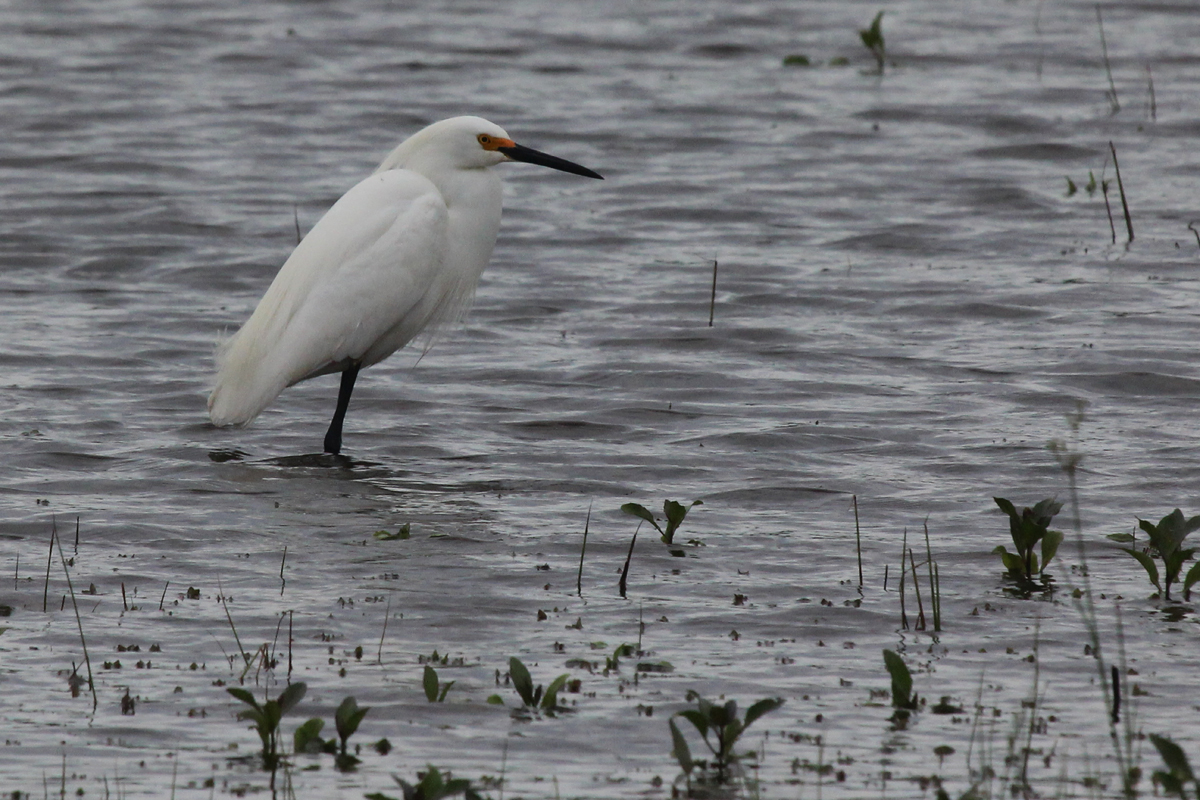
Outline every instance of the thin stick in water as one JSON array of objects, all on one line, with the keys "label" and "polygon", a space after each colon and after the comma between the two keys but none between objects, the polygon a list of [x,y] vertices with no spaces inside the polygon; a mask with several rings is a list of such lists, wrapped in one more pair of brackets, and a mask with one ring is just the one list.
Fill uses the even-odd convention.
[{"label": "thin stick in water", "polygon": [[65,556],[60,545],[59,550],[61,563],[63,567],[81,638],[81,642],[88,673],[88,681],[93,697],[93,712],[98,706],[98,698],[90,665],[90,661],[78,606],[66,562]]},{"label": "thin stick in water", "polygon": [[900,582],[899,586],[901,613],[901,627],[905,630],[909,629],[905,605],[905,580],[907,571],[904,564],[905,556],[907,549],[906,541],[907,535],[907,530],[905,527],[902,544],[902,551],[900,563]]},{"label": "thin stick in water", "polygon": [[1096,5],[1095,9],[1098,24],[1104,64],[1110,88],[1110,101],[1111,109],[1114,114],[1120,110],[1120,106],[1110,66],[1100,6]]},{"label": "thin stick in water", "polygon": [[74,554],[77,555],[78,553],[79,542],[80,528],[80,518],[77,514],[75,534],[74,549]]},{"label": "thin stick in water", "polygon": [[294,202],[293,206],[294,216],[294,221],[297,244],[301,243],[302,237],[298,220],[298,207]]},{"label": "thin stick in water", "polygon": [[590,522],[590,515],[592,508],[592,502],[589,502],[589,507],[585,523],[585,529],[583,535],[583,540],[581,548],[581,552],[577,577],[577,594],[582,597],[582,590],[581,586],[583,565]]},{"label": "thin stick in water", "polygon": [[169,579],[165,584],[160,600],[159,609],[160,611],[164,610],[163,606],[165,599],[165,595],[169,586]]},{"label": "thin stick in water", "polygon": [[1156,98],[1152,70],[1148,63],[1145,67],[1146,69],[1148,80],[1149,108],[1150,114],[1152,121],[1156,121],[1157,117],[1156,108]]},{"label": "thin stick in water", "polygon": [[709,327],[713,327],[715,310],[715,298],[717,282],[718,266],[718,261],[714,258],[712,283],[710,303],[710,316],[708,324]]},{"label": "thin stick in water", "polygon": [[19,585],[19,559],[20,555],[19,550],[16,553],[16,563],[14,569],[14,592],[18,591]]},{"label": "thin stick in water", "polygon": [[[387,606],[385,612],[385,617],[377,654],[377,663],[382,664],[382,649],[390,615],[390,595],[387,601]],[[291,667],[290,632],[289,627],[289,673]]]},{"label": "thin stick in water", "polygon": [[1120,672],[1117,665],[1111,665],[1111,675],[1113,691],[1112,704],[1112,722],[1115,724],[1120,722],[1121,691],[1120,690]]},{"label": "thin stick in water", "polygon": [[1110,148],[1113,158],[1115,171],[1127,229],[1129,242],[1134,241],[1134,234],[1129,207],[1127,202],[1115,149],[1112,141],[1110,141]]},{"label": "thin stick in water", "polygon": [[52,514],[52,530],[48,555],[43,596],[43,612],[47,612],[48,584],[52,560],[56,538],[56,523],[55,518]]},{"label": "thin stick in water", "polygon": [[1105,179],[1101,179],[1101,188],[1105,204],[1107,217],[1110,224],[1111,238],[1112,243],[1115,244],[1116,240],[1115,235],[1115,225],[1113,221],[1112,213],[1108,195],[1109,181]]},{"label": "thin stick in water", "polygon": [[122,580],[121,586],[123,606],[123,610],[127,612],[129,609],[127,601],[125,585]]},{"label": "thin stick in water", "polygon": [[630,567],[632,555],[638,532],[642,524],[640,522],[631,541],[631,542],[623,568],[619,583],[619,593],[622,598],[626,598],[627,578]]},{"label": "thin stick in water", "polygon": [[859,515],[856,495],[852,495],[854,511],[856,531],[856,540],[857,560],[859,580],[859,588],[861,589],[864,583],[863,572],[861,548],[861,537]]},{"label": "thin stick in water", "polygon": [[927,562],[929,582],[931,597],[931,608],[935,631],[940,631],[940,622],[939,599],[937,592],[935,577],[935,565],[932,558],[927,516],[923,523],[927,555]]},{"label": "thin stick in water", "polygon": [[279,574],[280,574],[281,584],[280,596],[283,596],[286,583],[284,576],[284,570],[286,561],[287,549],[286,543],[283,552]]},{"label": "thin stick in water", "polygon": [[242,645],[227,605],[219,575],[218,576],[218,584],[221,602],[224,609],[238,648],[239,653],[241,654],[247,667],[251,665],[251,656],[246,653]]},{"label": "thin stick in water", "polygon": [[915,593],[918,605],[918,614],[917,621],[914,627],[915,630],[926,630],[927,626],[921,597],[919,589],[919,583],[914,556],[910,548],[908,552],[909,561],[911,566],[914,588]]}]

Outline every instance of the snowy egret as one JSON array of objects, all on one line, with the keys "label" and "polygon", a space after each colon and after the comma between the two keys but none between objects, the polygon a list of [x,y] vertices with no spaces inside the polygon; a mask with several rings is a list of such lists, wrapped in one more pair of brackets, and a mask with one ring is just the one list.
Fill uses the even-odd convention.
[{"label": "snowy egret", "polygon": [[208,401],[209,415],[216,426],[247,425],[285,388],[318,375],[342,373],[336,409],[324,441],[325,453],[340,453],[344,418],[359,370],[386,358],[429,327],[456,318],[466,309],[493,250],[501,215],[501,183],[490,168],[505,161],[526,162],[600,180],[602,176],[580,165],[516,144],[502,128],[480,117],[462,116],[437,122],[412,135],[389,154],[375,172],[344,194],[297,245],[244,326],[218,348],[216,382]]}]

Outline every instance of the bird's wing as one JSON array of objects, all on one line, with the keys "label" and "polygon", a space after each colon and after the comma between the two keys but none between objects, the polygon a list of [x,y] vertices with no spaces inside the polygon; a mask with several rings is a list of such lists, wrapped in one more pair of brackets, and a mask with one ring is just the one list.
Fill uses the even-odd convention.
[{"label": "bird's wing", "polygon": [[427,178],[407,170],[393,170],[368,177],[340,198],[297,247],[282,268],[246,325],[219,350],[217,382],[209,401],[210,414],[217,425],[249,423],[284,388],[306,378],[343,368],[349,361],[358,361],[384,337],[399,340],[392,351],[412,338],[427,321],[419,317],[437,291],[446,244],[447,209],[439,192]]}]

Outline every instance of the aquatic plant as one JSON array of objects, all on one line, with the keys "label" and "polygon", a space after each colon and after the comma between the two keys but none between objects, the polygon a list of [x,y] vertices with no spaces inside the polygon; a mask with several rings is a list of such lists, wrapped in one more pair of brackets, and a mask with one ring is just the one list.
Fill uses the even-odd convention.
[{"label": "aquatic plant", "polygon": [[337,768],[344,771],[351,769],[361,760],[347,752],[348,740],[357,730],[362,720],[370,709],[366,707],[359,707],[353,696],[347,696],[341,703],[335,712],[335,726],[340,742],[340,747],[335,759],[335,764]]},{"label": "aquatic plant", "polygon": [[429,702],[445,702],[446,695],[456,681],[450,681],[440,684],[437,672],[430,666],[427,663],[424,667],[423,678],[423,686],[424,692]]},{"label": "aquatic plant", "polygon": [[[413,785],[394,775],[393,780],[402,788],[402,800],[437,800],[462,794],[466,800],[484,800],[484,796],[480,795],[472,786],[469,779],[453,779],[449,771],[442,773],[430,765],[425,773],[418,773],[418,782]],[[365,794],[366,800],[401,800],[379,792]]]},{"label": "aquatic plant", "polygon": [[859,34],[864,46],[868,49],[875,58],[878,72],[882,74],[885,66],[885,43],[881,25],[884,11],[880,10],[876,15],[868,28],[860,30]]},{"label": "aquatic plant", "polygon": [[[561,674],[546,687],[540,685],[534,686],[532,677],[527,668],[517,657],[511,657],[509,664],[509,673],[513,686],[526,709],[543,712],[550,715],[566,709],[558,704],[558,694],[566,684],[570,677],[568,673]],[[498,694],[493,694],[486,701],[491,704],[503,705],[503,700]]]},{"label": "aquatic plant", "polygon": [[913,683],[911,672],[901,656],[889,649],[883,649],[883,655],[885,666],[891,678],[891,695],[892,705],[896,709],[891,720],[901,726],[907,721],[909,714],[919,708],[919,696],[912,691]]},{"label": "aquatic plant", "polygon": [[1156,787],[1160,787],[1168,797],[1176,797],[1186,800],[1190,797],[1185,786],[1190,783],[1193,788],[1190,798],[1200,798],[1200,782],[1190,766],[1188,759],[1180,747],[1169,738],[1150,733],[1149,738],[1159,753],[1166,767],[1166,771],[1155,771],[1152,776],[1152,780]]},{"label": "aquatic plant", "polygon": [[226,688],[229,694],[251,707],[238,713],[237,718],[241,720],[250,720],[253,724],[252,729],[258,733],[263,746],[262,757],[265,768],[274,770],[279,764],[278,732],[282,717],[299,703],[306,693],[306,684],[298,681],[284,689],[276,699],[268,699],[261,706],[250,691],[238,687]]},{"label": "aquatic plant", "polygon": [[662,528],[653,514],[642,505],[635,503],[626,503],[621,506],[622,511],[648,522],[660,533],[662,541],[668,545],[672,544],[675,533],[683,522],[688,512],[693,507],[704,503],[699,500],[693,501],[690,505],[686,506],[671,500],[666,500],[663,505],[663,511],[666,522],[666,529]]},{"label": "aquatic plant", "polygon": [[[1157,525],[1146,520],[1139,519],[1138,526],[1150,536],[1149,552],[1133,547],[1121,548],[1140,563],[1146,571],[1150,580],[1165,600],[1169,601],[1171,586],[1178,581],[1183,565],[1195,555],[1196,548],[1182,549],[1184,538],[1200,527],[1200,515],[1187,519],[1177,507],[1173,512],[1163,517]],[[1193,565],[1184,578],[1184,588],[1185,600],[1190,596],[1190,589],[1200,578],[1200,561]],[[1164,567],[1160,583],[1160,574],[1154,561],[1154,554],[1162,559]],[[1130,534],[1119,534],[1111,538],[1132,542],[1134,537]]]},{"label": "aquatic plant", "polygon": [[[1052,498],[1044,499],[1031,508],[1022,508],[1019,513],[1012,502],[995,496],[994,501],[1009,518],[1010,532],[1017,553],[1009,553],[1004,546],[997,546],[992,552],[1000,555],[1006,569],[1015,579],[1032,582],[1034,575],[1042,575],[1047,565],[1055,555],[1063,539],[1062,532],[1047,529],[1053,518],[1061,510],[1063,505]],[[1041,542],[1041,564],[1033,548]]]},{"label": "aquatic plant", "polygon": [[724,782],[728,777],[730,767],[739,757],[734,748],[739,738],[751,724],[764,715],[778,709],[785,701],[781,698],[767,698],[757,701],[748,708],[742,718],[738,718],[736,700],[730,700],[723,704],[716,704],[689,690],[686,696],[688,701],[696,702],[696,708],[679,711],[668,720],[673,744],[672,753],[688,779],[697,767],[706,770],[709,766],[707,762],[694,759],[686,740],[676,723],[675,718],[681,717],[689,721],[696,728],[713,757],[714,778],[718,782]]}]

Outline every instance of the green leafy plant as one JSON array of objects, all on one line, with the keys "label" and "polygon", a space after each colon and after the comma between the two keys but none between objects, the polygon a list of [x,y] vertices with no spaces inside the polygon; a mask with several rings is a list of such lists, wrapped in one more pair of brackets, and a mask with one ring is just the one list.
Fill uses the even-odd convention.
[{"label": "green leafy plant", "polygon": [[668,720],[673,744],[672,754],[680,765],[685,777],[689,778],[698,766],[703,770],[708,768],[708,761],[699,761],[693,758],[686,739],[676,723],[676,717],[681,717],[692,723],[703,739],[704,743],[712,754],[716,782],[726,781],[731,766],[739,757],[734,748],[739,738],[751,724],[764,715],[778,709],[785,701],[781,698],[768,698],[757,701],[748,708],[742,718],[738,718],[736,701],[730,700],[723,704],[717,704],[707,700],[694,691],[689,691],[686,696],[688,700],[696,702],[696,708],[679,711]]},{"label": "green leafy plant", "polygon": [[[992,552],[1000,555],[1005,568],[1015,579],[1032,582],[1034,575],[1042,575],[1046,567],[1055,555],[1063,540],[1063,534],[1059,531],[1049,530],[1048,526],[1062,508],[1062,504],[1051,498],[1044,499],[1031,508],[1022,508],[1019,513],[1012,502],[997,496],[994,501],[1009,518],[1010,533],[1017,553],[1009,553],[1004,546],[997,546]],[[1040,541],[1041,559],[1040,565],[1034,548]]]},{"label": "green leafy plant", "polygon": [[266,769],[274,770],[279,764],[279,726],[283,716],[300,702],[306,692],[306,684],[298,682],[287,686],[275,700],[268,699],[260,705],[252,693],[245,689],[236,687],[226,689],[228,694],[251,707],[238,713],[237,718],[241,720],[250,720],[253,724],[252,729],[257,732],[262,743],[262,759]]},{"label": "green leafy plant", "polygon": [[883,653],[885,666],[891,678],[891,693],[892,705],[906,716],[908,712],[917,710],[919,703],[918,695],[912,691],[913,683],[911,673],[902,657],[893,651],[884,648]]},{"label": "green leafy plant", "polygon": [[[484,800],[484,797],[474,790],[469,779],[453,779],[449,771],[442,773],[430,765],[425,773],[418,773],[418,781],[414,786],[393,774],[393,780],[401,787],[403,800],[440,800],[462,794],[466,800]],[[367,800],[402,800],[377,792],[364,795]]]},{"label": "green leafy plant", "polygon": [[885,64],[885,44],[881,26],[884,10],[877,13],[869,27],[858,32],[864,45],[874,57],[876,61],[878,72],[883,73]]},{"label": "green leafy plant", "polygon": [[324,721],[318,718],[312,718],[301,724],[293,733],[293,746],[296,753],[316,754],[324,752],[336,753],[336,742],[323,740],[320,734],[324,726]]},{"label": "green leafy plant", "polygon": [[[1145,569],[1152,583],[1167,601],[1171,600],[1170,593],[1172,585],[1178,581],[1183,565],[1195,555],[1196,548],[1183,549],[1182,545],[1185,538],[1200,526],[1200,515],[1187,519],[1177,507],[1173,512],[1163,517],[1157,525],[1139,518],[1139,527],[1150,536],[1150,552],[1131,547],[1122,549],[1136,559]],[[1184,589],[1185,599],[1190,598],[1190,588],[1200,580],[1200,562],[1196,562],[1184,577]],[[1163,562],[1162,582],[1152,555],[1156,553]]]},{"label": "green leafy plant", "polygon": [[615,671],[619,671],[620,658],[625,657],[631,657],[637,654],[636,646],[626,643],[622,643],[615,648],[611,656],[606,656],[605,662],[605,672]]},{"label": "green leafy plant", "polygon": [[357,730],[362,720],[370,709],[366,707],[359,707],[354,697],[348,695],[341,703],[335,712],[335,726],[340,741],[340,745],[335,758],[335,764],[337,768],[343,771],[351,769],[359,763],[360,759],[348,752],[348,740]]},{"label": "green leafy plant", "polygon": [[423,690],[429,702],[445,702],[446,696],[455,681],[450,681],[440,684],[437,672],[430,666],[427,663],[424,667],[423,678]]},{"label": "green leafy plant", "polygon": [[621,506],[621,510],[648,522],[660,533],[662,541],[667,544],[672,544],[675,533],[683,522],[688,512],[693,507],[704,503],[699,500],[693,501],[690,505],[686,506],[671,500],[665,500],[663,507],[663,511],[666,522],[666,528],[661,527],[653,514],[642,505],[635,503],[626,503]]},{"label": "green leafy plant", "polygon": [[1149,738],[1159,753],[1166,767],[1166,771],[1155,771],[1152,776],[1153,783],[1162,789],[1167,796],[1180,798],[1185,800],[1189,798],[1186,787],[1189,783],[1194,787],[1190,797],[1200,799],[1200,783],[1193,771],[1186,756],[1180,747],[1167,737],[1150,734]]},{"label": "green leafy plant", "polygon": [[318,718],[309,719],[297,728],[293,736],[294,752],[311,754],[328,753],[335,756],[335,767],[344,771],[354,768],[361,760],[348,752],[348,740],[356,731],[363,718],[370,709],[366,707],[359,708],[354,697],[345,697],[335,712],[335,724],[338,739],[323,739],[320,734],[324,727],[324,721]]},{"label": "green leafy plant", "polygon": [[[509,675],[513,685],[525,708],[531,711],[540,711],[552,716],[557,712],[567,710],[558,704],[558,693],[563,689],[570,677],[568,672],[558,676],[545,688],[541,685],[534,686],[532,677],[525,665],[517,657],[511,657],[509,664]],[[491,704],[503,705],[502,697],[493,694],[486,701]]]}]

